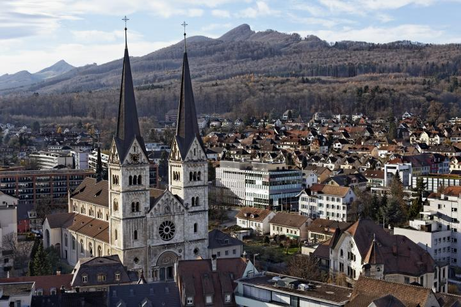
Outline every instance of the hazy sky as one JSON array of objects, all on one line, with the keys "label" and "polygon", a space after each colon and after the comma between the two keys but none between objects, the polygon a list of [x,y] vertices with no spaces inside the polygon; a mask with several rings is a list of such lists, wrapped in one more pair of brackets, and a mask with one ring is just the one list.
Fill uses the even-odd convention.
[{"label": "hazy sky", "polygon": [[96,63],[101,64],[123,56],[123,16],[128,15],[130,55],[140,56],[179,41],[182,37],[181,23],[185,20],[188,24],[188,36],[199,35],[218,37],[227,31],[243,23],[247,23],[256,31],[271,29],[289,33],[296,32],[304,36],[312,33],[329,42],[341,40],[356,40],[374,42],[386,42],[400,40],[408,40],[431,43],[461,43],[461,17],[461,0],[122,0],[0,0],[0,75],[25,70],[35,72],[63,59],[75,66]]}]

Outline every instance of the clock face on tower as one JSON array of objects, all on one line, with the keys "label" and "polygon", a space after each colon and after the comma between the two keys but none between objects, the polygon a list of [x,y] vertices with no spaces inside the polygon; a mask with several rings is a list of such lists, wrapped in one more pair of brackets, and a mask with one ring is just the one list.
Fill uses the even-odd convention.
[{"label": "clock face on tower", "polygon": [[159,233],[161,238],[165,241],[169,241],[174,238],[175,232],[175,226],[173,222],[169,221],[163,221],[159,227]]}]

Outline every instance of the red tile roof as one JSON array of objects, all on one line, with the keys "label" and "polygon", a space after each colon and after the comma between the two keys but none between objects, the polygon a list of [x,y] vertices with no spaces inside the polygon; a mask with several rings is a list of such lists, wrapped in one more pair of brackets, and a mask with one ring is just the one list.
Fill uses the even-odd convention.
[{"label": "red tile roof", "polygon": [[71,290],[71,282],[73,275],[71,274],[63,274],[61,275],[34,276],[26,276],[20,277],[6,278],[0,279],[0,283],[23,282],[35,282],[35,290],[43,289],[43,295],[50,295],[50,289],[55,288],[58,292],[63,285],[67,290]]}]

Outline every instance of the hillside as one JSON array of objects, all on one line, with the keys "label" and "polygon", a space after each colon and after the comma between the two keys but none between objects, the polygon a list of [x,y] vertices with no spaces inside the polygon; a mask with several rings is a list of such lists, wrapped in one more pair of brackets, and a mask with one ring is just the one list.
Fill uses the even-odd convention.
[{"label": "hillside", "polygon": [[[307,118],[317,111],[349,114],[355,112],[363,112],[370,116],[387,116],[392,113],[407,111],[426,116],[430,107],[438,112],[431,120],[437,121],[446,116],[461,116],[461,91],[458,78],[461,66],[461,44],[428,45],[403,41],[386,44],[347,41],[330,44],[315,36],[301,37],[296,34],[286,34],[271,30],[256,33],[247,25],[242,25],[215,39],[199,36],[188,38],[188,52],[198,113],[226,113],[229,117],[277,116],[288,108],[293,109],[302,116]],[[48,119],[54,121],[68,116],[97,122],[101,126],[110,130],[116,113],[121,70],[121,59],[101,65],[90,65],[76,68],[34,84],[12,89],[0,91],[0,120],[30,121]],[[161,121],[167,111],[177,106],[183,46],[183,41],[141,57],[134,57],[131,62],[140,116]],[[25,79],[34,77],[23,73]]]}]

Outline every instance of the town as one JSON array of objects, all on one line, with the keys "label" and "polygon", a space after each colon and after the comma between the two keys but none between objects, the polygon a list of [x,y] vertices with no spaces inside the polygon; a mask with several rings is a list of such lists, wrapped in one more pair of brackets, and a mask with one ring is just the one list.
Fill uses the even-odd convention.
[{"label": "town", "polygon": [[128,48],[126,44],[116,128],[110,147],[103,147],[97,122],[73,125],[19,126],[12,123],[1,124],[2,132],[0,183],[1,211],[0,300],[8,306],[226,306],[455,306],[460,302],[461,271],[459,207],[461,213],[461,119],[453,118],[445,122],[431,122],[410,113],[391,114],[386,118],[373,118],[363,114],[333,114],[327,110],[317,112],[310,118],[302,118],[297,110],[288,109],[283,114],[232,120],[219,115],[196,114],[191,74],[186,50],[183,57],[179,108],[166,113],[165,121],[147,131],[140,130]]}]

